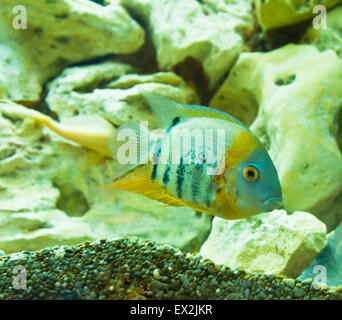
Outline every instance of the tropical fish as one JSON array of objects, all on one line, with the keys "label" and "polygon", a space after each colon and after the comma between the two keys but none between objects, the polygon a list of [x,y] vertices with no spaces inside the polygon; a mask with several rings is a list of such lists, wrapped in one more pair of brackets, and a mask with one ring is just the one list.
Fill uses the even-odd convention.
[{"label": "tropical fish", "polygon": [[[155,117],[164,129],[159,135],[147,132],[152,138],[145,148],[144,156],[141,152],[141,144],[139,140],[147,129],[134,122],[129,122],[116,129],[106,120],[98,116],[78,116],[67,119],[60,123],[36,111],[32,113],[37,122],[45,125],[63,137],[96,151],[105,156],[116,159],[121,144],[117,141],[118,132],[123,129],[130,129],[136,134],[133,143],[139,157],[139,164],[126,164],[127,169],[133,167],[107,187],[136,192],[171,206],[187,206],[201,212],[227,219],[242,219],[263,212],[268,212],[280,207],[282,203],[282,192],[276,169],[270,157],[260,141],[247,127],[238,120],[224,112],[204,106],[184,105],[145,91],[143,95],[149,104]],[[193,136],[195,130],[199,137],[205,137],[199,145],[191,143],[184,153],[185,143],[172,142],[172,137],[177,136],[176,132],[189,132],[185,135]],[[169,152],[178,144],[181,152]],[[218,147],[223,142],[223,148]],[[206,140],[207,135],[212,138]],[[216,157],[211,156],[216,152]]]},{"label": "tropical fish", "polygon": [[[230,220],[245,218],[263,212],[268,212],[280,207],[282,202],[282,194],[281,187],[276,169],[269,155],[257,137],[243,124],[238,120],[224,112],[209,107],[180,104],[160,96],[147,92],[143,94],[164,131],[159,137],[153,137],[152,142],[148,144],[146,158],[140,157],[143,163],[113,181],[110,187],[136,192],[171,206],[188,206],[198,211]],[[144,133],[142,127],[134,123],[127,123],[123,128],[131,128],[136,134],[135,145],[141,151],[139,139]],[[178,132],[188,132],[185,137],[193,135],[196,130],[195,140],[199,137],[202,143],[197,143],[184,144],[184,137]],[[173,151],[176,146],[182,149],[175,155]],[[174,136],[183,138],[172,143]],[[219,150],[220,143],[224,147],[220,155]],[[112,152],[118,152],[117,148],[112,146]],[[212,155],[216,152],[216,161]]]}]

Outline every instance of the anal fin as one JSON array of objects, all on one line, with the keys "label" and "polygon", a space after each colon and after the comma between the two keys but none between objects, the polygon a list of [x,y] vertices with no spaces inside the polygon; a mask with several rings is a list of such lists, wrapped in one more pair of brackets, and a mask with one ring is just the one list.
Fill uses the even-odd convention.
[{"label": "anal fin", "polygon": [[149,164],[145,165],[141,165],[130,171],[124,174],[124,175],[113,181],[111,185],[106,186],[106,188],[122,189],[123,190],[130,191],[142,194],[150,198],[164,203],[170,206],[186,206],[187,204],[169,194],[156,180],[152,181],[151,176],[153,168],[153,164]]},{"label": "anal fin", "polygon": [[167,206],[173,206],[180,207],[185,206],[201,212],[204,212],[210,215],[214,215],[215,214],[206,208],[185,202],[168,193],[160,184],[158,181],[154,180],[152,182],[151,178],[153,167],[152,163],[145,165],[141,165],[130,171],[129,171],[122,176],[113,181],[112,185],[105,186],[105,188],[109,188],[120,189],[137,193],[142,194],[152,199],[163,203]]}]

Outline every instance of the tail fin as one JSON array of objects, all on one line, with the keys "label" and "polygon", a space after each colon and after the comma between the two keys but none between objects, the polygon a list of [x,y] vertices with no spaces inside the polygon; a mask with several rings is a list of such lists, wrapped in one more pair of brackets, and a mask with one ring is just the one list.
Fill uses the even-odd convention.
[{"label": "tail fin", "polygon": [[110,157],[112,154],[108,146],[109,140],[115,131],[114,127],[111,124],[101,117],[95,115],[89,116],[78,116],[65,119],[60,123],[45,115],[38,112],[34,112],[33,115],[36,121],[48,127],[61,136],[88,148],[96,151],[103,155]]}]

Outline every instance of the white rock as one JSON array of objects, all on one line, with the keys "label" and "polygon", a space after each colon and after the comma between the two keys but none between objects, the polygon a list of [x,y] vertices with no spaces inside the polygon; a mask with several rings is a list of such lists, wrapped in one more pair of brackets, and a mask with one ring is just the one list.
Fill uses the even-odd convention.
[{"label": "white rock", "polygon": [[223,264],[233,268],[240,268],[249,272],[255,272],[279,274],[285,275],[289,277],[296,277],[308,266],[315,257],[325,246],[327,242],[325,225],[312,215],[305,212],[296,212],[288,216],[284,210],[277,210],[270,213],[266,213],[251,217],[247,219],[229,221],[214,217],[212,230],[208,239],[203,245],[200,252],[203,256],[210,259],[217,264]]},{"label": "white rock", "polygon": [[[322,12],[321,6],[326,10],[341,2],[340,0],[325,0],[324,2],[314,1],[279,0],[254,0],[256,8],[256,12],[259,23],[265,31],[271,29],[287,26],[294,25],[302,21],[311,19],[312,20]],[[315,6],[317,11],[314,10]]]},{"label": "white rock", "polygon": [[316,258],[306,270],[300,275],[300,279],[305,281],[312,281],[314,287],[320,287],[320,285],[323,285],[331,287],[337,287],[342,285],[342,222],[337,229],[332,232],[328,234],[328,243],[326,247],[319,254]]},{"label": "white rock", "polygon": [[42,84],[52,77],[56,76],[66,65],[105,55],[131,53],[137,51],[144,42],[144,31],[129,15],[124,8],[114,3],[106,6],[102,6],[87,0],[70,0],[40,1],[24,0],[19,3],[26,8],[27,19],[27,29],[14,30],[13,21],[16,15],[12,13],[15,5],[12,0],[2,0],[0,10],[0,97],[9,98],[16,101],[38,101],[40,97]]},{"label": "white rock", "polygon": [[342,184],[341,125],[339,129],[337,120],[342,108],[342,98],[340,90],[342,86],[342,62],[333,51],[319,52],[314,46],[302,45],[288,45],[279,49],[265,53],[243,53],[227,78],[212,100],[210,105],[224,110],[248,124],[257,116],[250,128],[266,146],[277,168],[283,192],[285,208],[291,212],[298,210],[310,212],[326,223],[329,231],[334,229],[342,220]]},{"label": "white rock", "polygon": [[[48,84],[49,93],[46,100],[50,109],[56,113],[60,119],[78,114],[96,114],[104,117],[117,126],[129,120],[146,120],[153,124],[154,122],[151,112],[140,92],[144,90],[161,94],[180,102],[185,103],[198,103],[199,101],[197,96],[193,90],[189,89],[181,78],[172,72],[161,72],[149,75],[140,75],[132,73],[134,69],[128,65],[114,62],[106,62],[101,64],[78,67],[72,67],[65,69],[61,75]],[[103,83],[99,89],[99,82]]]},{"label": "white rock", "polygon": [[193,58],[201,64],[204,71],[209,80],[210,87],[214,87],[231,67],[243,49],[243,31],[252,27],[253,23],[251,0],[242,1],[231,3],[224,1],[214,1],[210,0],[202,2],[193,0],[162,0],[158,1],[150,0],[122,0],[118,2],[128,9],[133,15],[138,17],[147,25],[157,52],[157,58],[159,66],[162,70],[171,70],[180,63],[185,61],[189,57]]},{"label": "white rock", "polygon": [[[65,244],[71,245],[94,240],[96,236],[91,230],[90,226],[82,221],[80,218],[69,218],[63,211],[50,209],[42,211],[20,213],[12,212],[6,220],[0,219],[1,234],[0,239],[0,247],[7,253],[15,252],[25,250],[36,250],[56,245]],[[0,210],[1,215],[5,215],[5,211]]]}]

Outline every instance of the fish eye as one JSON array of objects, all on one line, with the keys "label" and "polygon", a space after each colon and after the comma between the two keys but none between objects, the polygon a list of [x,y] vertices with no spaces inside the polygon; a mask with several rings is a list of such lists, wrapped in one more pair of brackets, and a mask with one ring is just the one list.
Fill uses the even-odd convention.
[{"label": "fish eye", "polygon": [[243,174],[246,180],[250,181],[254,181],[258,178],[259,174],[259,172],[257,168],[249,165],[250,166],[246,166],[243,171]]}]

